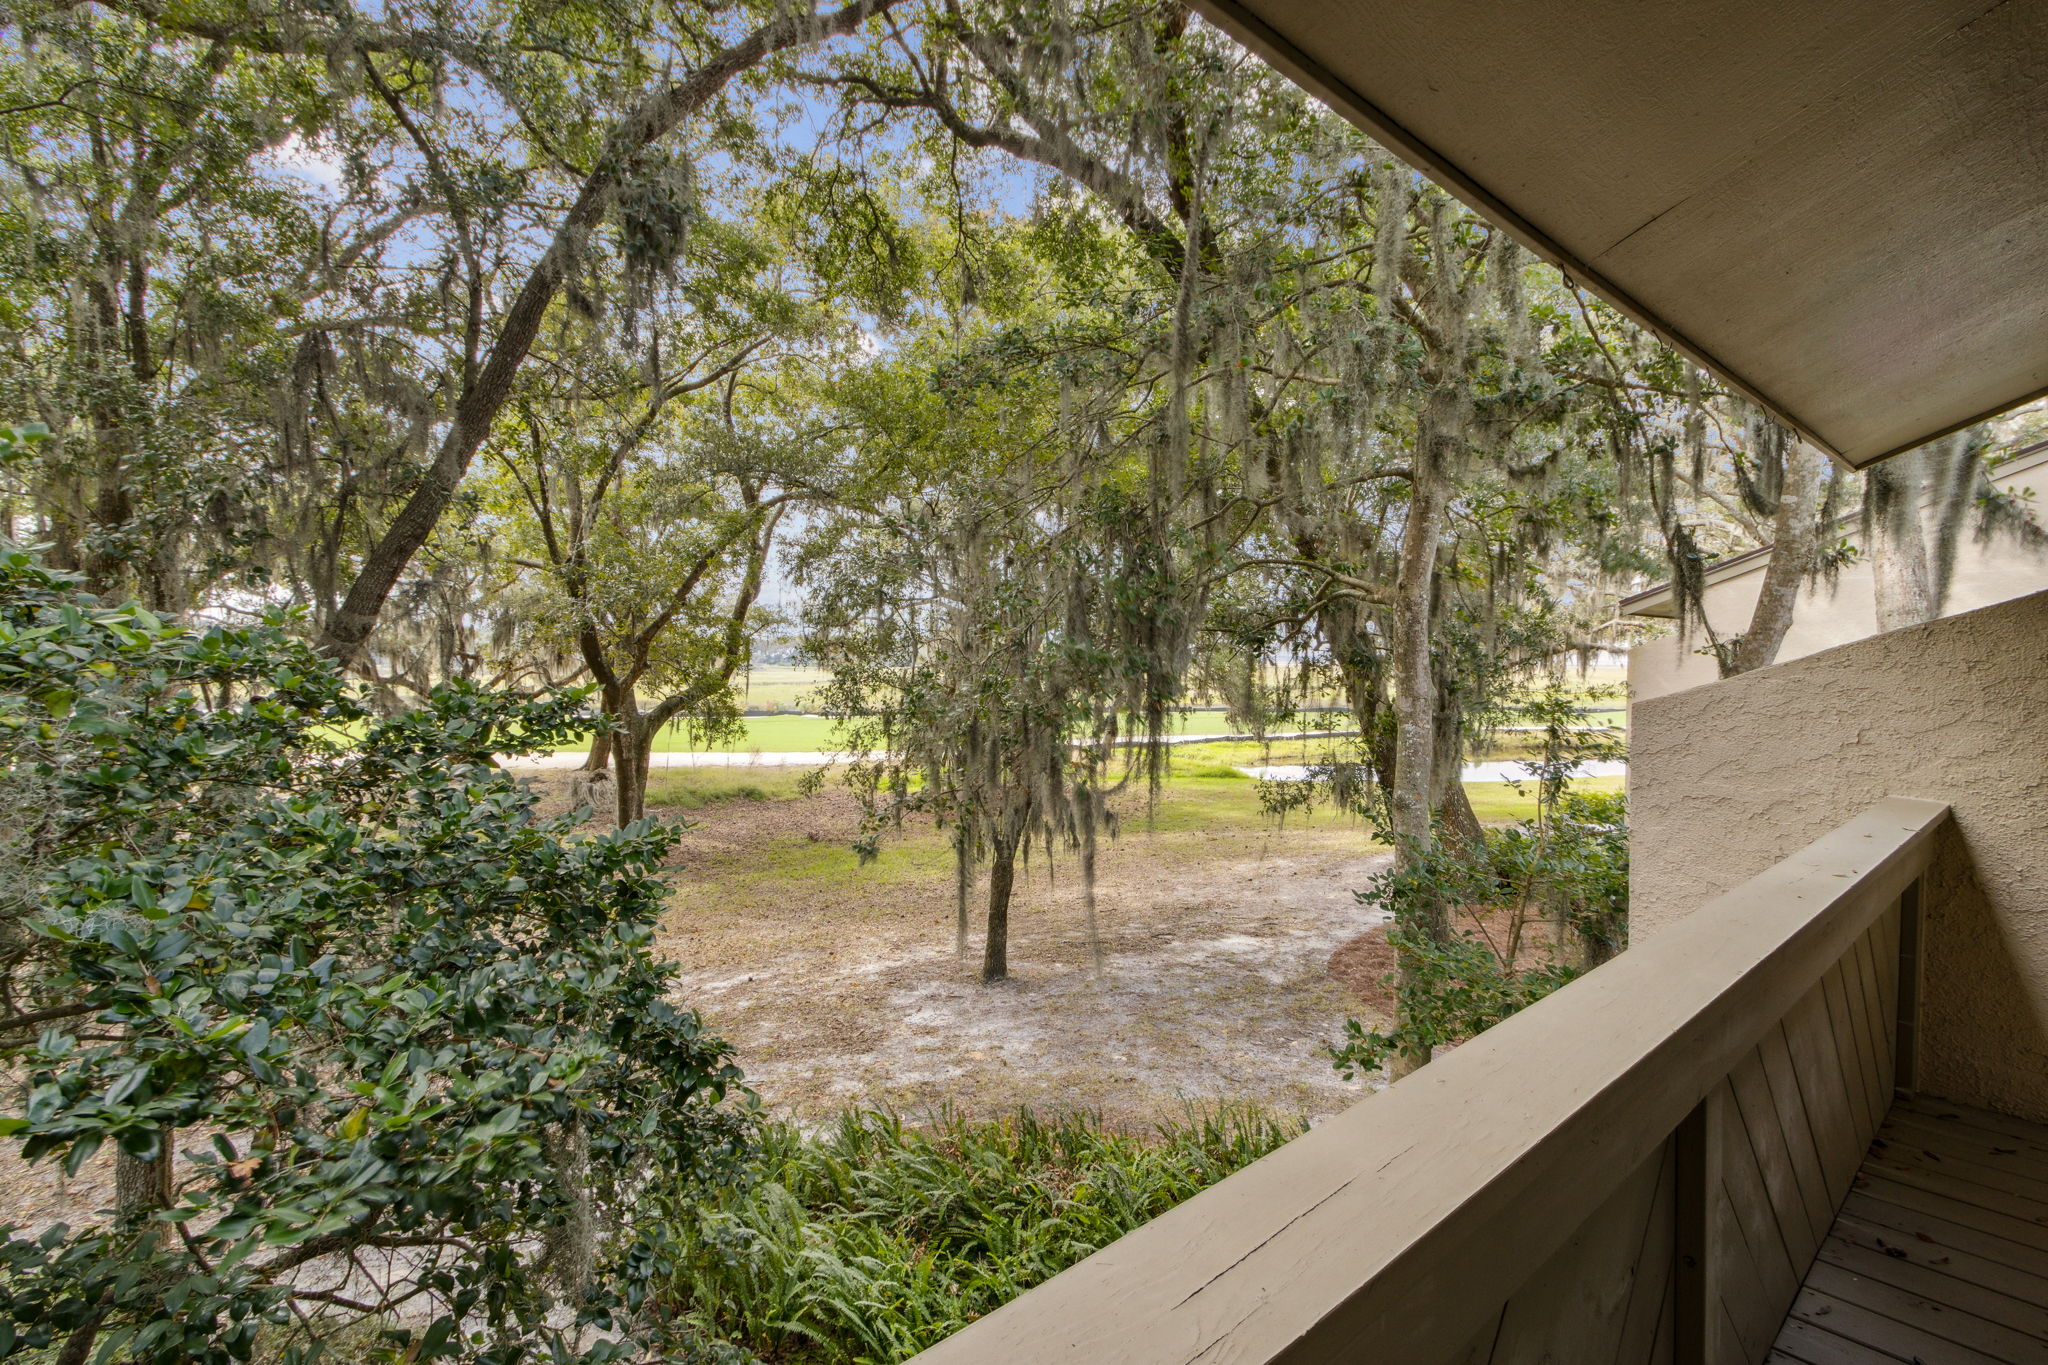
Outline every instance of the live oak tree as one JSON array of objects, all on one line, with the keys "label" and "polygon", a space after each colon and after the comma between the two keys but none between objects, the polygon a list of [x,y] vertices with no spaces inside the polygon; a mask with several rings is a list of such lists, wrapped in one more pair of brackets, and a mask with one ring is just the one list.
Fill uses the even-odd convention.
[{"label": "live oak tree", "polygon": [[[680,718],[698,722],[706,733],[731,726],[733,683],[749,659],[767,561],[791,494],[779,482],[808,441],[729,397],[761,338],[714,350],[696,367],[683,355],[672,372],[653,371],[599,347],[577,361],[589,386],[578,402],[514,400],[515,418],[492,445],[498,515],[520,564],[536,573],[541,588],[509,644],[522,655],[561,649],[579,659],[610,729],[595,738],[589,768],[613,772],[617,819],[623,824],[643,816],[652,743],[663,727]],[[726,401],[690,408],[688,396],[708,390],[727,390]]]},{"label": "live oak tree", "polygon": [[[1847,477],[1814,448],[1649,336],[1627,326],[1603,306],[1578,295],[1575,300],[1593,351],[1587,361],[1607,412],[1605,429],[1619,477],[1614,492],[1618,536],[1641,547],[1653,543],[1672,592],[1682,639],[1702,638],[1724,677],[1770,665],[1791,626],[1801,590],[1838,569],[1845,559],[1838,524],[1847,487]],[[1742,630],[1725,636],[1705,611],[1706,568],[1716,559],[1761,545],[1774,547],[1757,600]]]},{"label": "live oak tree", "polygon": [[[222,155],[247,157],[288,137],[346,158],[358,151],[354,129],[368,126],[371,150],[345,169],[342,202],[306,213],[315,229],[289,259],[318,295],[366,269],[404,305],[389,312],[386,298],[338,319],[311,318],[289,383],[276,391],[291,410],[269,425],[299,439],[360,440],[364,425],[344,405],[329,411],[319,382],[342,380],[386,406],[404,402],[416,419],[398,433],[410,468],[361,519],[350,552],[328,554],[321,648],[345,664],[358,658],[386,603],[449,508],[503,408],[553,306],[575,298],[594,243],[609,245],[630,269],[658,275],[688,238],[690,154],[678,136],[718,109],[729,88],[793,54],[854,32],[893,0],[858,0],[840,9],[559,6],[387,7],[305,6],[286,0],[276,5],[107,5],[135,52],[165,52],[152,72],[251,64],[285,68],[313,87],[295,123],[256,109],[249,135]],[[179,123],[211,130],[238,92],[190,82],[155,99],[137,151],[182,146],[182,134],[159,142],[152,131]],[[24,42],[60,28],[98,26],[102,10],[28,6],[11,11],[12,34]],[[402,169],[404,189],[395,193],[365,168],[380,162]],[[354,461],[328,454],[349,496]],[[160,187],[146,180],[130,204],[156,204]],[[146,235],[123,239],[133,254],[152,246]],[[53,100],[66,111],[76,85]]]},{"label": "live oak tree", "polygon": [[1865,470],[1861,523],[1862,541],[1872,564],[1878,629],[1887,631],[1935,619],[1945,611],[1961,544],[1968,534],[1987,542],[2001,539],[2039,549],[2048,546],[2048,534],[2024,502],[2001,494],[1991,479],[1991,460],[1998,454],[1990,427],[1978,426],[1942,438]]},{"label": "live oak tree", "polygon": [[960,953],[968,951],[970,902],[980,870],[988,874],[981,976],[991,983],[1007,977],[1010,913],[1021,866],[1035,845],[1050,859],[1063,847],[1077,855],[1092,959],[1104,962],[1094,897],[1097,847],[1115,828],[1110,799],[1136,776],[1159,774],[1160,743],[1180,690],[1207,583],[1238,528],[1158,477],[1171,407],[1137,396],[1126,369],[1133,357],[1103,343],[1129,334],[1116,310],[1059,306],[1037,290],[1055,281],[1040,248],[1076,249],[1063,229],[1002,233],[977,245],[977,281],[944,297],[948,324],[852,377],[838,389],[848,423],[869,447],[870,475],[847,486],[815,527],[797,566],[811,592],[805,611],[805,653],[832,673],[821,695],[853,753],[852,778],[868,812],[863,848],[869,852],[909,812],[931,814],[952,830]]},{"label": "live oak tree", "polygon": [[[1543,480],[1554,464],[1531,438],[1567,411],[1569,389],[1541,363],[1545,323],[1524,295],[1520,252],[1176,4],[1117,7],[945,3],[893,15],[890,42],[848,55],[829,77],[850,109],[919,118],[937,157],[990,152],[1055,173],[1069,189],[1040,203],[1077,239],[1120,230],[1129,248],[1122,278],[1085,274],[1093,287],[1116,289],[1133,316],[1155,321],[1103,344],[1147,358],[1110,380],[1158,405],[1157,442],[1145,475],[1159,497],[1196,489],[1208,515],[1261,537],[1243,556],[1248,569],[1281,567],[1309,578],[1316,628],[1331,639],[1364,728],[1387,740],[1374,754],[1401,856],[1428,849],[1437,813],[1463,805],[1456,777],[1461,698],[1478,689],[1445,687],[1443,603],[1457,557],[1446,550],[1466,479],[1528,463]],[[1183,590],[1206,595],[1205,564]]]},{"label": "live oak tree", "polygon": [[[278,458],[267,427],[304,311],[322,311],[321,284],[292,269],[309,264],[324,225],[267,158],[273,147],[334,120],[335,100],[303,63],[242,52],[225,42],[177,43],[148,21],[83,7],[34,16],[15,11],[0,76],[0,342],[9,357],[0,397],[11,414],[38,419],[53,432],[33,463],[14,470],[16,526],[48,538],[54,563],[79,571],[96,592],[137,592],[156,610],[182,610],[222,583],[243,587],[266,522],[263,493]],[[345,257],[365,249],[363,232],[330,220],[325,247]]]}]

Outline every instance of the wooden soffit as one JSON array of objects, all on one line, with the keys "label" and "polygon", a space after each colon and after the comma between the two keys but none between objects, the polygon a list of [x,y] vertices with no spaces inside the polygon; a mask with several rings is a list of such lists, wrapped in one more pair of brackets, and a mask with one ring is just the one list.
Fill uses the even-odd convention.
[{"label": "wooden soffit", "polygon": [[1214,21],[1463,200],[1847,464],[1861,467],[2048,392],[2048,0],[1194,0]]}]

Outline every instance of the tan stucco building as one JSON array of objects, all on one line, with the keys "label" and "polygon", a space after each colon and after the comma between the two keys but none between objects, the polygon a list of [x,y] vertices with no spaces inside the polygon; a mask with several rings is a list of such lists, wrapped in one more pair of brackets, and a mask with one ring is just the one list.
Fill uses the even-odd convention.
[{"label": "tan stucco building", "polygon": [[[1830,579],[1811,582],[1802,591],[1775,662],[1787,662],[1878,633],[1872,564],[1861,554]],[[1645,700],[1715,681],[1720,675],[1702,630],[1680,631],[1673,591],[1667,583],[1623,599],[1624,615],[1674,622],[1671,629],[1628,650],[1628,684],[1632,700]],[[2048,588],[2048,551],[2006,535],[1983,538],[1967,530],[1959,548],[1944,615],[1958,614]],[[1715,634],[1725,639],[1745,630],[1762,588],[1771,548],[1765,547],[1718,562],[1705,572],[1704,609]],[[2024,504],[2038,521],[2048,517],[2048,445],[2041,445],[2005,462],[1992,476],[1993,485]],[[1853,517],[1839,528],[1837,535],[1860,548],[1861,536]]]}]

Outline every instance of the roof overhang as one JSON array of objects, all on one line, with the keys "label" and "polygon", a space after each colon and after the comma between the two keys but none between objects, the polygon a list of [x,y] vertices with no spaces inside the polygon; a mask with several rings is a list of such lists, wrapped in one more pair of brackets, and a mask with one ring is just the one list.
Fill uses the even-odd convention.
[{"label": "roof overhang", "polygon": [[1848,465],[1860,468],[2048,392],[2048,5],[2022,0],[1630,0],[1194,0],[1215,22],[1494,222]]}]

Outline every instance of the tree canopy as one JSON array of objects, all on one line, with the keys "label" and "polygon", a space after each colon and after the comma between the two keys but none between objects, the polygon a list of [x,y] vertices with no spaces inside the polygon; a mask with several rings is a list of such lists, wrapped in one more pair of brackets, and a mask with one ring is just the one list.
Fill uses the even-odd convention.
[{"label": "tree canopy", "polygon": [[[1987,480],[1991,436],[1962,432],[1856,482],[1173,0],[739,0],[734,4],[23,0],[0,22],[0,420],[0,534],[0,744],[16,799],[0,836],[0,1044],[31,1080],[23,1113],[0,1124],[34,1161],[120,1153],[120,1218],[4,1243],[16,1349],[156,1360],[247,1358],[260,1335],[299,1351],[318,1313],[431,1323],[391,1355],[606,1359],[688,1345],[647,1296],[676,1253],[645,1192],[725,1181],[748,1135],[730,1052],[679,1005],[649,945],[670,834],[645,820],[652,750],[667,725],[731,734],[761,632],[778,629],[819,669],[870,855],[914,821],[943,825],[953,849],[957,952],[1004,980],[1015,885],[1032,856],[1078,863],[1093,937],[1096,852],[1162,783],[1178,713],[1214,700],[1250,735],[1317,719],[1347,738],[1299,801],[1333,798],[1370,821],[1396,858],[1372,892],[1398,913],[1402,1017],[1350,1055],[1400,1072],[1549,985],[1453,931],[1476,883],[1516,888],[1517,924],[1549,914],[1585,965],[1619,946],[1620,820],[1547,784],[1540,819],[1510,834],[1481,829],[1459,777],[1469,751],[1519,705],[1557,751],[1576,703],[1528,680],[1629,639],[1618,598],[1668,576],[1685,630],[1729,674],[1776,658],[1802,586],[1848,562],[1855,509],[1888,627],[1939,612],[1965,529],[2044,538]],[[607,831],[542,814],[496,756],[573,746],[612,781]],[[1704,616],[1706,568],[1763,543],[1775,546],[1761,598],[1739,631]]]}]

